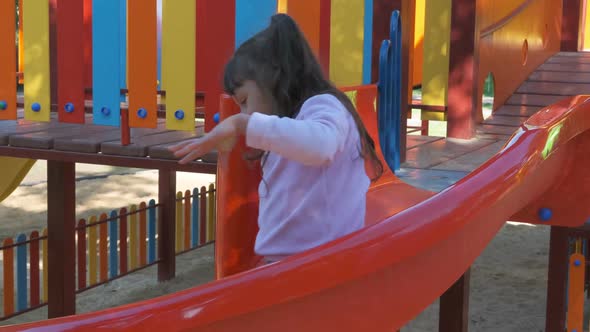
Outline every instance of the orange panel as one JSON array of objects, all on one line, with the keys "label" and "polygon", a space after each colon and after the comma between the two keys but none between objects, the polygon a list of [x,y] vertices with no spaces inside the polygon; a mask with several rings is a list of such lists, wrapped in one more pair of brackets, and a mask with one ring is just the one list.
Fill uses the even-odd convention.
[{"label": "orange panel", "polygon": [[155,128],[157,124],[157,13],[156,0],[128,0],[128,36],[129,62],[128,66],[129,76],[128,84],[129,92],[129,118],[131,127],[144,127]]},{"label": "orange panel", "polygon": [[0,1],[0,13],[6,13],[0,21],[0,49],[3,50],[0,54],[0,120],[16,119],[17,114],[16,109],[16,58],[15,29],[16,25],[15,18],[15,1]]},{"label": "orange panel", "polygon": [[320,1],[316,0],[290,0],[287,5],[287,13],[295,19],[306,37],[316,56],[319,54],[320,44]]}]

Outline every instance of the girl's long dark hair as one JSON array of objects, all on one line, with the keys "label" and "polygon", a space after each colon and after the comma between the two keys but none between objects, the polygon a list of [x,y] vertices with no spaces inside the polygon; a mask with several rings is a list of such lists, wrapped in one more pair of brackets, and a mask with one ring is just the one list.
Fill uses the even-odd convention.
[{"label": "girl's long dark hair", "polygon": [[[224,90],[231,95],[247,80],[253,80],[263,92],[272,98],[272,113],[280,117],[295,118],[304,102],[310,97],[320,94],[330,94],[336,97],[343,104],[353,117],[359,132],[361,142],[360,153],[363,158],[370,161],[374,169],[375,179],[379,178],[383,171],[383,166],[376,154],[374,141],[369,135],[354,106],[348,97],[325,78],[320,65],[298,26],[292,18],[285,14],[277,14],[272,16],[270,25],[264,30],[255,35],[240,46],[226,66],[224,76]],[[259,153],[258,158],[263,156]]]}]

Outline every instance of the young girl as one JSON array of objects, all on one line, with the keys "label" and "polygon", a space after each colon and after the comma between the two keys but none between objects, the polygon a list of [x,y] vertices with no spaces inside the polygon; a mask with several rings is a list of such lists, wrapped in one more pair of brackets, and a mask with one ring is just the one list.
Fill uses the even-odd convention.
[{"label": "young girl", "polygon": [[245,135],[247,146],[261,152],[256,157],[261,159],[263,175],[259,188],[259,232],[256,239],[255,252],[269,263],[317,246],[360,229],[364,225],[366,194],[370,182],[365,170],[365,161],[369,161],[376,179],[382,174],[383,167],[376,155],[373,142],[349,99],[323,76],[320,66],[296,23],[288,15],[278,14],[272,17],[270,25],[240,46],[225,68],[224,87],[240,106],[241,113],[230,117],[218,124],[212,131],[200,138],[171,147],[177,157],[183,157],[179,163],[187,163],[214,149],[225,153],[233,147],[237,136]]}]

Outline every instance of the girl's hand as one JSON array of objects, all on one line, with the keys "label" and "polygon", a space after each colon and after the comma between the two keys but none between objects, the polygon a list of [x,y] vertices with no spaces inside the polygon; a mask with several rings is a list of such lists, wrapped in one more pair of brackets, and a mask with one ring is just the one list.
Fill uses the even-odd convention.
[{"label": "girl's hand", "polygon": [[183,157],[178,163],[185,164],[196,159],[209,152],[216,149],[221,155],[231,151],[235,145],[239,135],[243,135],[246,129],[249,116],[242,114],[238,114],[228,118],[220,123],[210,132],[201,137],[191,140],[185,141],[173,146],[168,149],[173,152],[176,157]]}]

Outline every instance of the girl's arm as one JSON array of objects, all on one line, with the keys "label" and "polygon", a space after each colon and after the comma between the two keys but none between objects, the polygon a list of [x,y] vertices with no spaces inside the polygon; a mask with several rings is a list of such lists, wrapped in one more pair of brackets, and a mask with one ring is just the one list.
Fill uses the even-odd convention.
[{"label": "girl's arm", "polygon": [[318,166],[331,162],[338,151],[343,150],[349,128],[349,123],[347,119],[348,112],[339,100],[329,94],[310,98],[303,106],[297,119],[285,118],[257,113],[253,113],[247,120],[238,121],[239,131],[245,133],[247,146],[276,153],[288,159],[294,160],[306,165],[313,165]]}]

